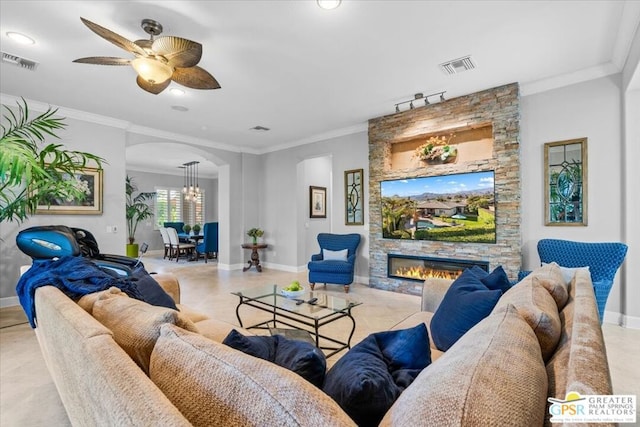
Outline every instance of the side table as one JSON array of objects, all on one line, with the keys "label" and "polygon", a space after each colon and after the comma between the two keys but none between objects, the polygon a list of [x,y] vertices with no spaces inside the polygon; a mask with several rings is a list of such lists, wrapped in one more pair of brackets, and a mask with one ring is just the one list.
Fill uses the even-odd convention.
[{"label": "side table", "polygon": [[263,243],[261,244],[249,244],[245,243],[240,246],[245,249],[252,249],[250,260],[248,262],[248,266],[243,268],[243,272],[249,270],[253,266],[255,266],[257,271],[260,272],[262,271],[262,267],[260,263],[258,251],[259,249],[263,249],[268,247],[268,245]]}]

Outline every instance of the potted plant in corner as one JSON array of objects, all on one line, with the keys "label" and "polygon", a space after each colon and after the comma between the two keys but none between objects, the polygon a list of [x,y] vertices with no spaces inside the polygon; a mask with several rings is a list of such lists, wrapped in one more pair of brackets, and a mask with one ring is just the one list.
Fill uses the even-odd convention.
[{"label": "potted plant in corner", "polygon": [[256,245],[257,243],[257,239],[258,237],[262,237],[264,233],[264,231],[258,228],[251,228],[247,233],[247,235],[253,238],[253,245]]},{"label": "potted plant in corner", "polygon": [[126,247],[126,254],[130,257],[138,257],[138,244],[135,243],[135,234],[139,223],[154,216],[151,208],[146,202],[153,199],[156,193],[154,192],[140,192],[136,195],[133,194],[139,190],[130,176],[126,176],[126,213],[128,240],[129,242]]}]

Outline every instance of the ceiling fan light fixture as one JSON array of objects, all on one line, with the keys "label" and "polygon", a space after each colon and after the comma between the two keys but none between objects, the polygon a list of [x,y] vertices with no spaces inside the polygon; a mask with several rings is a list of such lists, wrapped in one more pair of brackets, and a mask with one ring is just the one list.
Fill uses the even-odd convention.
[{"label": "ceiling fan light fixture", "polygon": [[132,66],[138,74],[138,75],[148,82],[154,84],[160,84],[170,79],[173,73],[173,69],[168,65],[155,59],[142,57],[139,57],[130,62]]},{"label": "ceiling fan light fixture", "polygon": [[327,10],[331,10],[335,9],[340,6],[341,2],[341,0],[317,0],[317,3],[320,8]]}]

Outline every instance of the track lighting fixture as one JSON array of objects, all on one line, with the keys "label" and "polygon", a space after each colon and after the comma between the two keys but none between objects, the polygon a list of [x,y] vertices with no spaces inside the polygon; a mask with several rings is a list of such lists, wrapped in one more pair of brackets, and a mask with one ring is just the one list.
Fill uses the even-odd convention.
[{"label": "track lighting fixture", "polygon": [[440,102],[445,101],[444,93],[447,91],[441,91],[443,92],[438,92],[431,94],[425,96],[423,93],[417,93],[414,95],[414,99],[409,100],[400,102],[395,105],[395,109],[396,113],[400,113],[400,106],[404,104],[409,104],[409,109],[415,109],[414,101],[424,99],[425,106],[430,104],[428,98],[433,97],[439,95]]}]

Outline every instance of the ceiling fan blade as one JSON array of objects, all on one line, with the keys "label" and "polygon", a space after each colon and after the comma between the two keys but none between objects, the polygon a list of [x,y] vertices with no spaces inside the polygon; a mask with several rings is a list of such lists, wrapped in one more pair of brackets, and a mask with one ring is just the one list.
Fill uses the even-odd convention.
[{"label": "ceiling fan blade", "polygon": [[164,36],[153,40],[152,49],[156,54],[164,56],[168,60],[168,64],[173,67],[186,68],[195,66],[200,61],[202,54],[202,44],[179,37],[168,36]]},{"label": "ceiling fan blade", "polygon": [[90,21],[86,19],[81,17],[82,22],[92,31],[106,40],[121,48],[130,52],[139,54],[140,55],[146,55],[145,51],[142,48],[131,41],[121,36],[116,33]]},{"label": "ceiling fan blade", "polygon": [[82,63],[104,65],[119,65],[117,66],[126,65],[130,65],[131,61],[130,59],[126,59],[114,57],[86,57],[84,58],[80,58],[73,61],[73,62],[78,63]]},{"label": "ceiling fan blade", "polygon": [[158,84],[153,84],[146,81],[142,77],[138,76],[136,81],[139,87],[146,91],[156,95],[160,93],[170,85],[171,79],[167,79],[165,82]]},{"label": "ceiling fan blade", "polygon": [[217,80],[203,68],[196,66],[186,68],[177,68],[175,69],[171,79],[177,83],[190,88],[197,89],[219,89],[221,87]]}]

